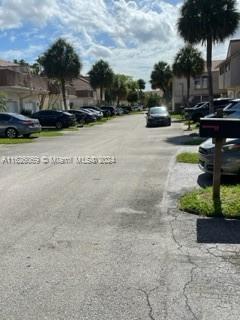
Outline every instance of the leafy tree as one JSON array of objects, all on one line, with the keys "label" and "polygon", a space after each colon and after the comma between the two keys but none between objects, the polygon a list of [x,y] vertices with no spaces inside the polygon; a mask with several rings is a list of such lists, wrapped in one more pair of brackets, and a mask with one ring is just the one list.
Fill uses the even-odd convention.
[{"label": "leafy tree", "polygon": [[175,60],[173,66],[173,73],[178,77],[185,77],[187,80],[187,104],[189,103],[190,89],[190,81],[191,77],[194,77],[200,74],[204,71],[204,61],[201,55],[201,52],[191,46],[192,45],[187,45],[178,52],[175,58]]},{"label": "leafy tree", "polygon": [[149,108],[156,106],[160,104],[160,97],[159,95],[150,93],[151,94],[146,95],[145,98],[145,105]]},{"label": "leafy tree", "polygon": [[32,73],[35,75],[42,75],[43,72],[41,64],[37,62],[34,63],[30,66],[31,68]]},{"label": "leafy tree", "polygon": [[152,86],[152,89],[156,89],[158,88],[162,90],[163,92],[164,99],[168,101],[171,99],[172,83],[172,78],[173,74],[171,68],[166,62],[161,61],[154,65],[154,68],[151,74],[151,80],[150,82]]},{"label": "leafy tree", "polygon": [[6,97],[4,93],[0,92],[0,112],[5,112],[7,108],[7,101]]},{"label": "leafy tree", "polygon": [[137,102],[138,100],[138,95],[137,91],[130,91],[127,97],[128,102],[132,104]]},{"label": "leafy tree", "polygon": [[129,91],[137,91],[139,87],[138,86],[138,81],[135,81],[132,77],[128,76],[128,80],[127,83]]},{"label": "leafy tree", "polygon": [[21,66],[29,66],[29,63],[27,62],[23,59],[19,60],[15,59],[12,61],[16,64],[19,64]]},{"label": "leafy tree", "polygon": [[180,17],[178,21],[178,29],[179,33],[185,41],[191,44],[206,43],[207,45],[207,65],[209,82],[209,98],[211,111],[213,111],[213,94],[212,71],[212,48],[214,43],[223,42],[228,37],[234,34],[238,26],[240,16],[237,11],[236,0],[186,0],[182,6]]},{"label": "leafy tree", "polygon": [[142,79],[140,79],[137,81],[139,90],[141,91],[145,89],[146,85],[145,81]]},{"label": "leafy tree", "polygon": [[103,60],[101,59],[93,65],[92,69],[89,72],[90,82],[91,84],[94,89],[100,88],[100,99],[102,103],[103,97],[103,90],[108,88],[111,87],[113,80],[114,74],[109,64]]},{"label": "leafy tree", "polygon": [[113,79],[112,90],[113,95],[116,99],[117,100],[117,104],[119,107],[120,100],[124,100],[127,98],[128,92],[128,85],[129,77],[125,75],[121,74],[115,74]]},{"label": "leafy tree", "polygon": [[61,88],[64,105],[64,108],[67,109],[66,94],[66,82],[78,77],[82,66],[79,57],[72,46],[63,39],[59,38],[40,58],[39,61],[43,67],[44,73],[48,78],[52,79],[59,80],[61,84]]}]

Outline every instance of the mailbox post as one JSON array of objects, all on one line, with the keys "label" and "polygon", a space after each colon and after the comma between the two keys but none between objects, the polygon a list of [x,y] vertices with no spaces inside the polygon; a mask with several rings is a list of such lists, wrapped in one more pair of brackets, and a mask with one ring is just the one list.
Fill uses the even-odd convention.
[{"label": "mailbox post", "polygon": [[213,138],[215,145],[214,165],[213,180],[213,200],[220,200],[221,171],[221,167],[222,161],[221,162],[222,151],[222,147],[224,143],[226,138],[240,138],[240,119],[218,118],[202,118],[200,121],[200,137]]},{"label": "mailbox post", "polygon": [[222,158],[222,154],[223,138],[215,138],[214,140],[213,138],[215,145],[214,166],[213,171],[213,199],[220,200],[220,195],[221,177],[221,170]]}]

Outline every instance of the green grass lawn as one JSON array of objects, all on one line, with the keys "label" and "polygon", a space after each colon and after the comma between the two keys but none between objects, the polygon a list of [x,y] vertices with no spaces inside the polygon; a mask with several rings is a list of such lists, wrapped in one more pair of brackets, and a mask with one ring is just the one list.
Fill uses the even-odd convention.
[{"label": "green grass lawn", "polygon": [[204,189],[195,190],[186,194],[180,198],[180,209],[186,212],[193,213],[193,214],[202,215],[210,217],[222,216],[226,218],[240,218],[240,185],[236,185],[232,186],[221,186],[221,202],[214,202],[212,199],[212,186]]},{"label": "green grass lawn", "polygon": [[18,144],[30,143],[34,141],[36,139],[32,138],[16,138],[12,139],[6,138],[0,138],[0,146],[1,144],[3,145]]},{"label": "green grass lawn", "polygon": [[83,126],[87,127],[91,127],[96,125],[100,125],[105,123],[109,121],[110,120],[114,119],[118,116],[111,116],[113,117],[109,117],[105,118],[105,117],[101,119],[94,122],[88,123],[90,124],[86,124]]},{"label": "green grass lawn", "polygon": [[184,152],[177,155],[177,162],[183,163],[196,164],[199,162],[199,158],[198,153]]},{"label": "green grass lawn", "polygon": [[64,134],[61,130],[51,131],[44,130],[42,131],[38,134],[36,134],[33,136],[40,137],[52,137],[63,136]]},{"label": "green grass lawn", "polygon": [[183,121],[184,120],[184,116],[181,114],[175,113],[171,113],[171,116],[173,120]]},{"label": "green grass lawn", "polygon": [[[79,131],[79,128],[77,127],[68,127],[70,128],[66,128],[62,130],[63,131],[71,131],[75,132]],[[60,131],[60,132],[61,132],[61,131]]]}]

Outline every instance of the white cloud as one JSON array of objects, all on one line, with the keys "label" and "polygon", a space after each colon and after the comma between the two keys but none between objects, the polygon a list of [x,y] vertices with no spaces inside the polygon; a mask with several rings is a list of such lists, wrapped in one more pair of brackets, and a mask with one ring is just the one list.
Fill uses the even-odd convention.
[{"label": "white cloud", "polygon": [[[0,0],[0,29],[8,29],[20,27],[26,22],[32,23],[33,27],[25,32],[26,38],[31,45],[23,50],[15,49],[0,53],[5,56],[9,55],[15,58],[26,58],[39,54],[40,47],[36,47],[35,41],[46,38],[46,46],[53,42],[56,37],[62,36],[72,43],[82,58],[85,72],[89,70],[91,64],[100,58],[108,60],[116,72],[126,73],[138,78],[143,78],[148,82],[153,65],[160,60],[172,62],[177,51],[183,46],[183,42],[178,35],[176,25],[181,4],[172,4],[167,0],[97,0],[91,1],[85,0]],[[225,43],[214,48],[214,57],[219,58],[225,58],[228,42]],[[39,31],[41,27],[52,21],[55,27],[52,34],[43,34]],[[206,51],[205,46],[199,46],[204,55]],[[10,36],[20,37],[17,33]],[[240,0],[237,1],[240,10]],[[240,31],[236,34],[240,37]]]},{"label": "white cloud", "polygon": [[2,0],[0,8],[0,29],[7,29],[16,28],[20,27],[23,23],[28,22],[33,23],[37,25],[43,25],[57,13],[58,7],[56,0],[40,0],[42,1],[36,0]]}]

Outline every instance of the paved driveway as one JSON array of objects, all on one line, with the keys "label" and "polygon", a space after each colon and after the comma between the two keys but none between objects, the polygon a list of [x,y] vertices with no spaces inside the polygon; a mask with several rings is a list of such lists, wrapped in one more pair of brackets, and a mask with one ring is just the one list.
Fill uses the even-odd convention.
[{"label": "paved driveway", "polygon": [[[196,167],[175,166],[174,160],[180,146],[169,142],[169,138],[182,135],[179,123],[171,127],[146,129],[143,115],[134,115],[116,119],[103,125],[83,129],[78,133],[73,132],[64,137],[41,139],[33,144],[4,147],[0,148],[1,157],[28,156],[44,157],[40,165],[18,165],[0,164],[0,284],[0,319],[79,320],[129,320],[164,319],[168,320],[209,319],[239,319],[240,287],[237,232],[239,227],[238,223],[202,219],[179,212],[176,207],[176,198],[183,190],[193,186],[199,172]],[[76,157],[91,156],[115,156],[117,164],[78,164]],[[49,157],[65,157],[73,159],[72,163],[64,164],[45,163]],[[216,230],[222,230],[213,240]],[[221,236],[222,244],[216,244]],[[228,237],[223,237],[227,229]]]}]

